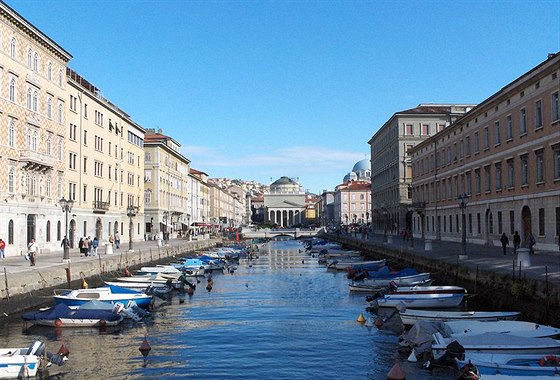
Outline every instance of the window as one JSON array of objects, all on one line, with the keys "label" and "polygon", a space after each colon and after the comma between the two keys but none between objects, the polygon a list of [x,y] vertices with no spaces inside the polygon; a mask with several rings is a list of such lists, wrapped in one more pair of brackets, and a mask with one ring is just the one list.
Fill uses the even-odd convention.
[{"label": "window", "polygon": [[73,141],[76,141],[77,137],[77,126],[71,123],[70,122],[69,129],[69,139]]},{"label": "window", "polygon": [[15,191],[15,169],[14,167],[10,167],[9,169],[8,176],[8,192],[10,193],[14,193]]},{"label": "window", "polygon": [[521,182],[522,186],[524,185],[528,185],[528,157],[527,155],[523,155],[522,157],[521,155]]},{"label": "window", "polygon": [[58,73],[58,86],[61,87],[63,86],[63,73],[61,68]]},{"label": "window", "polygon": [[551,118],[552,122],[560,120],[560,115],[559,96],[559,92],[556,92],[551,95]]},{"label": "window", "polygon": [[413,135],[413,125],[411,124],[406,124],[405,127],[405,135],[409,135],[409,136]]},{"label": "window", "polygon": [[83,145],[86,146],[87,146],[87,130],[84,130],[83,133]]},{"label": "window", "polygon": [[26,108],[29,110],[31,110],[32,106],[32,92],[31,88],[29,88],[27,89],[26,98]]},{"label": "window", "polygon": [[521,135],[523,135],[527,133],[526,114],[526,108],[525,110],[524,108],[520,110],[520,119],[519,130]]},{"label": "window", "polygon": [[479,142],[479,136],[478,132],[475,132],[474,135],[474,152],[477,153],[478,153],[480,149]]},{"label": "window", "polygon": [[539,208],[538,211],[538,220],[539,236],[544,236],[545,234],[545,209],[543,208]]},{"label": "window", "polygon": [[481,192],[481,180],[480,169],[475,169],[475,190],[476,194],[480,194]]},{"label": "window", "polygon": [[34,53],[33,62],[33,66],[32,64],[33,71],[37,72],[38,70],[39,62],[38,53],[36,52]]},{"label": "window", "polygon": [[83,202],[87,202],[87,185],[83,185],[83,191],[82,196]]},{"label": "window", "polygon": [[71,200],[76,200],[76,189],[77,185],[74,183],[69,183],[69,188],[68,199]]},{"label": "window", "polygon": [[508,188],[513,188],[514,186],[514,173],[515,175],[514,167],[514,163],[513,159],[509,159],[508,161],[507,159],[508,173]]},{"label": "window", "polygon": [[476,214],[477,218],[477,233],[480,234],[481,232],[481,214],[479,213]]},{"label": "window", "polygon": [[15,147],[15,135],[16,131],[15,124],[15,119],[9,116],[8,140],[8,145],[11,147]]},{"label": "window", "polygon": [[494,234],[494,229],[493,214],[491,213],[489,213],[489,232],[490,234]]},{"label": "window", "polygon": [[560,179],[560,144],[557,144],[552,147],[553,151],[553,154],[554,178],[556,180]]},{"label": "window", "polygon": [[61,241],[62,240],[62,236],[61,236],[62,234],[61,221],[58,221],[57,224],[57,241]]},{"label": "window", "polygon": [[83,157],[83,173],[87,173],[87,157]]},{"label": "window", "polygon": [[47,100],[47,118],[52,119],[52,113],[53,101],[51,96],[49,96]]},{"label": "window", "polygon": [[38,92],[36,89],[33,93],[32,109],[34,112],[38,112]]},{"label": "window", "polygon": [[27,52],[27,65],[29,69],[32,69],[32,51],[30,47]]},{"label": "window", "polygon": [[53,71],[52,73],[53,67],[52,62],[49,62],[47,66],[47,77],[49,81],[52,81],[52,77]]},{"label": "window", "polygon": [[429,124],[422,124],[422,135],[426,136],[429,135]]},{"label": "window", "polygon": [[507,140],[511,140],[513,137],[513,128],[512,119],[511,115],[507,115],[506,118],[506,136]]},{"label": "window", "polygon": [[502,215],[502,211],[498,211],[497,213],[498,223],[498,234],[502,234],[503,232],[503,227],[502,222],[503,224]]},{"label": "window", "polygon": [[50,221],[47,221],[46,228],[46,242],[50,242],[51,240],[51,228]]},{"label": "window", "polygon": [[59,139],[57,150],[57,159],[60,161],[62,161],[63,145],[62,139]]},{"label": "window", "polygon": [[8,224],[8,244],[14,244],[14,224],[13,220],[10,220]]},{"label": "window", "polygon": [[487,193],[491,191],[491,174],[490,165],[484,167],[485,183],[485,192],[487,192]]},{"label": "window", "polygon": [[500,163],[496,163],[495,166],[495,176],[496,190],[501,190],[502,188],[502,164]]},{"label": "window", "polygon": [[473,232],[473,225],[472,214],[469,213],[468,216],[468,222],[469,234],[472,234]]},{"label": "window", "polygon": [[63,123],[64,117],[63,108],[63,104],[59,102],[58,107],[58,121],[59,123]]},{"label": "window", "polygon": [[542,149],[535,152],[536,158],[536,182],[539,183],[544,182],[544,153],[543,149]]},{"label": "window", "polygon": [[542,108],[542,102],[541,100],[537,100],[535,103],[535,129],[538,129],[543,127]]},{"label": "window", "polygon": [[14,37],[12,37],[10,45],[10,57],[14,59],[16,58],[17,51],[16,38]]},{"label": "window", "polygon": [[509,215],[510,213],[510,234],[512,234],[513,235],[515,231],[515,224],[514,211],[510,210]]},{"label": "window", "polygon": [[132,173],[128,172],[127,181],[128,185],[130,186],[134,186],[134,173]]},{"label": "window", "polygon": [[103,175],[103,163],[96,160],[94,163],[94,175],[98,177],[102,177]]},{"label": "window", "polygon": [[48,134],[46,144],[46,153],[48,156],[52,156],[52,136],[49,132]]},{"label": "window", "polygon": [[496,121],[494,124],[494,144],[496,145],[500,145],[501,142],[500,137],[500,126],[499,121]]},{"label": "window", "polygon": [[52,195],[52,181],[50,177],[48,177],[46,183],[46,195],[47,197],[51,197]]},{"label": "window", "polygon": [[490,128],[486,127],[484,129],[484,148],[487,149],[488,149],[490,145],[489,129]]},{"label": "window", "polygon": [[466,145],[466,155],[467,157],[471,155],[471,147],[470,136],[467,136],[465,141]]},{"label": "window", "polygon": [[69,169],[76,170],[77,164],[76,166],[77,154],[70,152],[69,155]]},{"label": "window", "polygon": [[470,171],[466,173],[466,191],[467,195],[471,195],[472,194],[472,190],[471,173]]},{"label": "window", "polygon": [[10,79],[9,90],[9,100],[13,102],[15,102],[16,98],[16,80],[14,76],[13,75]]}]

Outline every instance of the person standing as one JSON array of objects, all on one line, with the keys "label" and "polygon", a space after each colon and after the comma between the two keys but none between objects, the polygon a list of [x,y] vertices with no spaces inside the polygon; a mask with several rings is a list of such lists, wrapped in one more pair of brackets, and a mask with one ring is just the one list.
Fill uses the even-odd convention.
[{"label": "person standing", "polygon": [[520,246],[521,241],[520,236],[518,233],[518,231],[515,231],[513,238],[513,244],[514,254],[518,253],[517,252],[517,250]]},{"label": "person standing", "polygon": [[87,256],[89,255],[89,251],[90,243],[89,238],[86,237],[83,242],[83,248],[84,256],[88,257]]},{"label": "person standing", "polygon": [[118,231],[115,234],[115,240],[116,248],[119,249],[120,249],[120,235]]},{"label": "person standing", "polygon": [[38,247],[36,243],[34,238],[33,237],[28,245],[28,255],[30,262],[30,266],[35,266],[36,264],[36,257],[38,254]]},{"label": "person standing", "polygon": [[95,236],[91,244],[92,250],[92,256],[97,256],[98,250],[99,242],[96,236]]},{"label": "person standing", "polygon": [[536,243],[536,241],[532,233],[533,232],[530,232],[527,238],[527,242],[529,247],[529,252],[531,255],[534,254],[534,246]]},{"label": "person standing", "polygon": [[5,257],[5,243],[0,237],[0,259],[4,259]]},{"label": "person standing", "polygon": [[503,255],[506,255],[506,248],[509,244],[509,240],[505,233],[503,233],[500,240],[503,248]]}]

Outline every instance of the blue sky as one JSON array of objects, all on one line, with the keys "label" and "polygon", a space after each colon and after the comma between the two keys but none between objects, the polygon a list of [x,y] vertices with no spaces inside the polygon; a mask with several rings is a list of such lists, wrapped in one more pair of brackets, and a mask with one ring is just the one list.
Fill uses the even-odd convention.
[{"label": "blue sky", "polygon": [[297,1],[73,0],[7,0],[7,4],[74,56],[68,65],[102,90],[103,95],[131,115],[134,120],[145,128],[159,128],[182,144],[184,155],[191,160],[191,166],[213,177],[239,178],[268,184],[281,176],[297,177],[304,189],[317,193],[335,188],[358,161],[369,155],[368,139],[396,112],[414,107],[421,103],[479,103],[513,80],[545,60],[547,53],[560,51],[560,0],[515,1]]}]

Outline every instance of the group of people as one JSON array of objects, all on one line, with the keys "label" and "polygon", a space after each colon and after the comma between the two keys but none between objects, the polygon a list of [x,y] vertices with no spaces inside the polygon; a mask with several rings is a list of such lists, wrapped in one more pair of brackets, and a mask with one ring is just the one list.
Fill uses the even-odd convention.
[{"label": "group of people", "polygon": [[[525,245],[529,248],[529,253],[534,255],[534,248],[536,241],[531,231],[529,233],[526,237],[525,241]],[[515,231],[513,238],[513,253],[516,254],[521,245],[521,238],[518,232],[519,231]],[[505,233],[503,233],[500,240],[502,245],[503,250],[503,254],[506,255],[506,248],[509,244],[509,239]]]},{"label": "group of people", "polygon": [[[78,245],[79,251],[80,249],[80,254],[84,256],[97,256],[99,244],[99,240],[95,236],[92,240],[90,236],[87,237],[83,238],[85,237],[80,238]],[[64,245],[64,240],[63,243]]]}]

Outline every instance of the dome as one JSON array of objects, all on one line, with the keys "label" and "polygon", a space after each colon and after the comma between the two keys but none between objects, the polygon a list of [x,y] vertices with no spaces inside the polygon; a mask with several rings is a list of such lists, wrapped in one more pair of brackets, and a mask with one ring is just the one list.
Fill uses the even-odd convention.
[{"label": "dome", "polygon": [[271,187],[275,186],[286,185],[290,185],[297,184],[297,182],[296,182],[290,178],[285,176],[283,176],[281,177],[270,185]]},{"label": "dome", "polygon": [[272,193],[299,193],[300,189],[299,183],[292,179],[283,175],[282,177],[277,180],[270,185],[270,189]]},{"label": "dome", "polygon": [[343,183],[347,183],[352,181],[356,181],[358,179],[358,175],[354,172],[350,172],[344,177],[343,182]]},{"label": "dome", "polygon": [[352,171],[357,173],[363,171],[370,171],[371,169],[370,159],[365,159],[358,161],[354,166],[352,170]]}]

